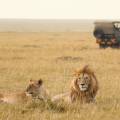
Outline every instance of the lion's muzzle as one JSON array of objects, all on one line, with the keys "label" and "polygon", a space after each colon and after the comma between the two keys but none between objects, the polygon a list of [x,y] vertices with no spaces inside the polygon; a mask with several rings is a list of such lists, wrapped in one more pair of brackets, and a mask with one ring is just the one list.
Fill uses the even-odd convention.
[{"label": "lion's muzzle", "polygon": [[80,91],[86,91],[88,89],[88,85],[82,83],[82,84],[79,85]]}]

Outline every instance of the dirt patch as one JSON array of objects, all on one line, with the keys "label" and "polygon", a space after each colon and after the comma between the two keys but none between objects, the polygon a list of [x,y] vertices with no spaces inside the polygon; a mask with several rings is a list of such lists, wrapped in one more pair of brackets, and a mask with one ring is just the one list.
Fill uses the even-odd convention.
[{"label": "dirt patch", "polygon": [[11,58],[7,57],[3,57],[5,58],[0,57],[0,61],[5,60],[20,60],[27,59],[24,57],[9,57]]},{"label": "dirt patch", "polygon": [[79,57],[66,56],[60,56],[62,57],[58,57],[57,56],[56,61],[76,61],[83,60],[83,58]]},{"label": "dirt patch", "polygon": [[25,45],[22,47],[27,48],[41,48],[41,46],[37,45]]}]

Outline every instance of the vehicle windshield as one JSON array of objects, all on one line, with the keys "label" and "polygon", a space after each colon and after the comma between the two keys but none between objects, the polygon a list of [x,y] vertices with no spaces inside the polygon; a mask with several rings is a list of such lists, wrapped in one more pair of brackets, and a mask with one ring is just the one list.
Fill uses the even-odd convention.
[{"label": "vehicle windshield", "polygon": [[114,27],[119,30],[120,30],[120,23],[114,23]]}]

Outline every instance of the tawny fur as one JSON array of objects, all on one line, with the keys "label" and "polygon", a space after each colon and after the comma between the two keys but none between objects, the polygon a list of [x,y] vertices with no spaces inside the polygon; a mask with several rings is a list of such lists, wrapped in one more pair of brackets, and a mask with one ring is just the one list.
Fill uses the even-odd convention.
[{"label": "tawny fur", "polygon": [[32,100],[32,97],[31,96],[26,94],[26,92],[16,93],[18,92],[14,93],[6,94],[8,93],[4,94],[0,94],[0,102],[8,103],[13,104],[21,103],[25,103]]}]

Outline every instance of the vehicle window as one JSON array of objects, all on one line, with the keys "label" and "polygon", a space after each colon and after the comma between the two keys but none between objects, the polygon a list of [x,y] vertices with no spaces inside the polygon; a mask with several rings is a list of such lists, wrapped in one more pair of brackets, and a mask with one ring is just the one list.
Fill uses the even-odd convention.
[{"label": "vehicle window", "polygon": [[115,28],[116,28],[120,30],[120,23],[114,23]]}]

